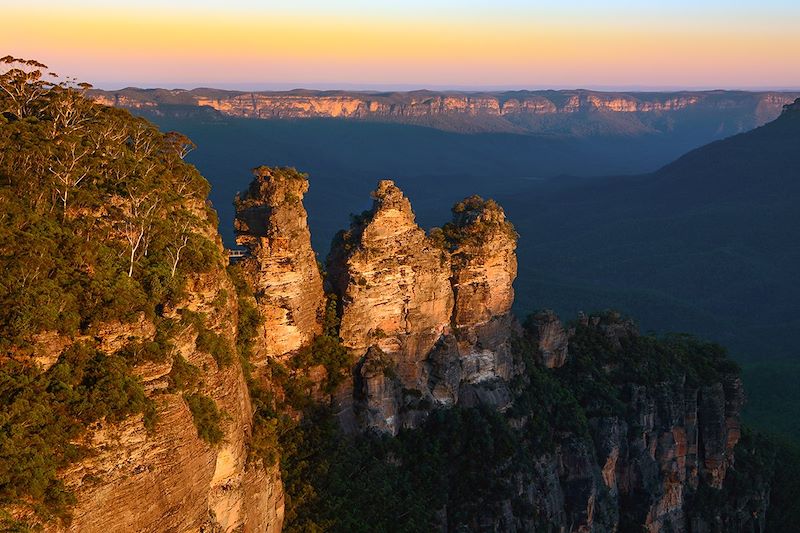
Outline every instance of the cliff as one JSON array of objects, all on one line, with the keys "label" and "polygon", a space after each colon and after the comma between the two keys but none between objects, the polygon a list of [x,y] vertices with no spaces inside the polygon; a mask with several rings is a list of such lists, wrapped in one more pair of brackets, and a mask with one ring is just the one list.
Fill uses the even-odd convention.
[{"label": "cliff", "polygon": [[[424,91],[379,93],[371,92],[329,91],[246,92],[209,89],[177,90],[127,88],[119,91],[91,91],[96,102],[152,113],[185,115],[191,108],[213,110],[226,116],[263,119],[340,118],[416,124],[463,132],[493,131],[527,133],[594,134],[618,134],[629,135],[667,131],[694,116],[705,119],[709,115],[729,134],[753,128],[776,118],[784,105],[799,97],[798,93],[717,91],[690,91],[666,93],[620,93],[579,90],[484,92],[446,92]],[[663,117],[671,117],[671,125],[664,125]]]},{"label": "cliff", "polygon": [[[734,450],[740,438],[739,416],[743,400],[743,387],[737,371],[718,352],[700,366],[690,355],[697,341],[675,340],[660,344],[640,336],[634,325],[614,314],[581,316],[569,334],[569,356],[555,373],[586,411],[588,438],[580,439],[580,430],[556,439],[554,452],[541,456],[539,464],[560,475],[564,514],[579,530],[596,531],[629,530],[642,527],[647,531],[696,531],[720,526],[698,516],[698,494],[707,490],[724,491],[727,473],[734,467]],[[552,350],[552,336],[541,331],[558,331],[554,338],[561,339],[560,328],[553,326],[553,313],[543,313],[527,324],[526,333],[536,343],[530,360]],[[763,530],[766,504],[755,490],[735,504],[746,507],[754,504],[752,515],[746,520],[748,529]],[[558,521],[558,510],[550,510],[548,520]],[[553,497],[535,493],[534,498]]]},{"label": "cliff", "polygon": [[[71,510],[71,520],[66,527],[49,527],[44,529],[81,532],[194,530],[280,532],[283,518],[283,493],[277,467],[248,464],[248,447],[252,431],[252,408],[247,386],[238,361],[222,365],[207,351],[198,347],[198,335],[212,332],[230,343],[236,338],[237,309],[235,297],[221,298],[221,294],[236,294],[220,262],[211,271],[190,281],[190,300],[170,311],[169,315],[178,318],[185,309],[210,317],[200,328],[188,327],[174,338],[170,358],[162,362],[151,362],[133,367],[148,396],[155,400],[157,421],[149,432],[139,416],[117,424],[100,422],[82,439],[89,457],[66,469],[63,474],[64,485],[75,493],[76,504]],[[185,365],[202,370],[202,382],[194,393],[211,399],[225,416],[221,420],[219,444],[211,444],[201,439],[183,390],[176,390],[176,375]]]},{"label": "cliff", "polygon": [[291,169],[274,169],[260,167],[254,170],[256,177],[247,191],[236,199],[237,217],[235,223],[238,244],[246,248],[248,254],[239,261],[256,299],[262,319],[259,335],[255,342],[256,355],[251,360],[262,365],[267,357],[280,357],[308,345],[323,330],[321,321],[324,302],[322,280],[311,244],[306,212],[301,201],[309,186],[305,176]]},{"label": "cliff", "polygon": [[[512,374],[508,343],[514,322],[509,310],[514,297],[511,285],[516,275],[516,235],[497,205],[474,197],[456,206],[454,222],[428,236],[416,225],[410,203],[391,181],[381,181],[373,195],[373,209],[355,218],[350,228],[337,236],[328,259],[329,281],[341,304],[340,338],[358,363],[355,378],[355,409],[364,425],[393,433],[404,427],[416,427],[433,406],[452,406],[465,394],[471,404],[486,402],[503,405],[509,401],[501,383]],[[484,395],[488,381],[501,384],[500,391]]]},{"label": "cliff", "polygon": [[[160,133],[154,126],[123,111],[92,104],[78,88],[37,83],[43,64],[3,58],[14,67],[0,75],[0,149],[0,203],[4,212],[0,233],[0,309],[0,529],[90,532],[119,531],[281,531],[285,496],[276,463],[254,458],[254,410],[240,352],[240,306],[216,225],[216,215],[207,202],[208,182],[182,159],[193,144],[178,132]],[[9,96],[13,84],[25,105]]]}]

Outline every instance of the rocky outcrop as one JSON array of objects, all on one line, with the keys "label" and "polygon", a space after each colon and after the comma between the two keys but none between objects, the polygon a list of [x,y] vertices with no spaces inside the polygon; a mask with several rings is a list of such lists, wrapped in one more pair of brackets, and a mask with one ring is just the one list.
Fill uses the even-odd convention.
[{"label": "rocky outcrop", "polygon": [[490,404],[501,408],[511,401],[507,383],[514,370],[509,341],[516,326],[511,311],[516,264],[516,234],[498,204],[473,197],[455,205],[453,222],[428,236],[416,225],[409,201],[391,181],[381,181],[374,195],[373,209],[356,217],[350,229],[338,235],[328,259],[329,281],[341,304],[340,338],[358,362],[354,392],[363,425],[394,433],[401,427],[415,427],[434,406]]},{"label": "rocky outcrop", "polygon": [[453,319],[456,328],[473,328],[484,325],[496,318],[510,313],[514,298],[513,282],[517,273],[517,262],[515,253],[517,236],[512,225],[507,221],[502,208],[493,201],[485,201],[479,197],[473,196],[455,205],[453,209],[453,221],[445,227],[444,236],[452,250],[453,285],[455,300]]},{"label": "rocky outcrop", "polygon": [[[368,362],[362,361],[361,368],[369,400],[367,411],[378,410],[392,433],[403,424],[395,415],[401,406],[387,407],[401,388],[422,392],[426,387],[423,362],[439,339],[450,332],[450,322],[453,306],[453,294],[450,282],[450,260],[446,250],[438,246],[416,225],[410,203],[390,180],[381,181],[373,194],[374,202],[372,210],[357,217],[349,230],[339,234],[328,259],[328,272],[332,288],[339,297],[341,308],[340,338],[356,360],[361,359],[371,347],[375,347]],[[370,370],[379,354],[393,377],[386,383],[382,373],[377,374]],[[380,374],[381,385],[370,382]],[[380,399],[368,392],[383,391]]]},{"label": "rocky outcrop", "polygon": [[567,362],[569,338],[567,330],[563,326],[557,315],[551,310],[543,310],[529,317],[526,329],[531,336],[533,342],[537,348],[541,363],[548,368],[559,368]]},{"label": "rocky outcrop", "polygon": [[800,98],[798,98],[792,102],[785,104],[783,108],[783,111],[788,113],[791,112],[800,112]]},{"label": "rocky outcrop", "polygon": [[432,230],[432,237],[442,240],[450,252],[452,269],[451,280],[455,298],[452,318],[453,330],[453,341],[441,343],[429,359],[430,386],[437,404],[452,405],[459,402],[465,405],[488,404],[500,408],[505,407],[511,399],[507,384],[514,372],[510,341],[517,328],[516,321],[511,312],[514,296],[513,283],[517,273],[516,247],[517,235],[501,207],[493,201],[474,196],[457,203],[452,210],[454,219],[440,230]]},{"label": "rocky outcrop", "polygon": [[236,199],[237,216],[235,223],[238,244],[247,249],[247,255],[239,263],[253,290],[263,320],[253,363],[261,364],[269,357],[280,357],[295,351],[308,344],[322,329],[321,318],[324,302],[321,276],[311,244],[306,212],[301,201],[308,188],[308,178],[293,169],[261,167],[254,170],[255,178],[247,191]]},{"label": "rocky outcrop", "polygon": [[[682,375],[645,384],[636,379],[621,385],[626,414],[596,415],[588,419],[591,448],[585,448],[586,441],[569,437],[557,446],[555,452],[542,455],[531,478],[521,481],[519,496],[546,511],[538,514],[538,520],[559,527],[571,526],[578,531],[629,531],[643,527],[648,532],[672,531],[681,532],[714,530],[700,503],[696,502],[698,490],[722,490],[734,461],[734,448],[740,440],[739,418],[743,401],[742,384],[737,374],[723,372],[712,381],[697,383]],[[586,331],[606,342],[609,348],[622,356],[639,334],[632,322],[612,313],[592,316],[581,315],[569,336],[581,333],[586,344]],[[544,355],[549,347],[562,344],[564,328],[551,310],[535,314],[526,324],[526,330],[532,337],[544,365],[554,357]],[[757,515],[747,518],[737,509],[731,512],[711,512],[714,524],[728,523],[733,520],[745,522],[755,531],[763,531],[763,515],[759,529]],[[750,491],[740,488],[742,502],[764,509],[767,498],[761,485]],[[599,372],[612,372],[614,368],[610,366]],[[575,373],[578,369],[568,367],[564,369]],[[579,380],[592,380],[589,375]]]},{"label": "rocky outcrop", "polygon": [[358,218],[348,231],[340,234],[328,260],[329,274],[332,286],[339,295],[342,307],[340,333],[343,343],[358,357],[363,356],[369,347],[375,345],[392,358],[401,379],[410,385],[418,384],[421,377],[421,362],[441,336],[449,332],[453,301],[448,253],[427,237],[424,231],[416,225],[409,201],[391,181],[383,180],[373,194],[374,202],[373,209]]},{"label": "rocky outcrop", "polygon": [[[224,366],[199,347],[197,326],[182,327],[172,341],[172,347],[165,361],[140,363],[133,369],[144,385],[147,395],[156,402],[157,423],[151,432],[146,429],[141,416],[129,418],[119,423],[101,421],[91,427],[82,441],[89,451],[85,458],[71,465],[63,474],[64,484],[75,493],[76,505],[71,510],[72,520],[67,524],[50,523],[46,529],[80,532],[137,531],[146,532],[175,531],[239,531],[276,533],[281,530],[283,519],[283,491],[278,468],[248,462],[248,445],[251,434],[253,412],[246,383],[237,358]],[[212,266],[207,273],[193,275],[187,280],[186,299],[165,311],[165,316],[177,320],[188,311],[204,317],[203,327],[232,345],[236,338],[237,306],[234,288],[221,263]],[[212,400],[225,415],[222,421],[223,442],[212,446],[201,439],[182,391],[170,388],[170,373],[179,358],[203,371],[197,390]],[[155,329],[151,323],[145,328],[143,318],[131,325],[126,338],[124,324],[105,325],[97,330],[99,344],[113,351],[121,347],[118,338],[136,339],[143,335],[152,339]]]},{"label": "rocky outcrop", "polygon": [[687,112],[718,113],[720,124],[733,115],[731,134],[758,126],[776,118],[784,105],[798,97],[798,93],[767,92],[755,93],[711,91],[661,93],[615,93],[581,90],[453,93],[426,91],[375,93],[348,91],[328,91],[244,92],[207,89],[181,90],[155,90],[125,89],[120,91],[93,91],[92,96],[100,103],[164,114],[170,113],[184,115],[190,107],[215,111],[227,116],[267,119],[320,118],[325,117],[421,124],[454,131],[492,131],[536,133],[563,132],[572,129],[576,115],[593,115],[594,127],[609,133],[621,133],[619,119],[613,119],[602,125],[597,117],[605,114],[621,116],[626,122],[623,129],[625,134],[661,131],[664,115],[680,121]]}]

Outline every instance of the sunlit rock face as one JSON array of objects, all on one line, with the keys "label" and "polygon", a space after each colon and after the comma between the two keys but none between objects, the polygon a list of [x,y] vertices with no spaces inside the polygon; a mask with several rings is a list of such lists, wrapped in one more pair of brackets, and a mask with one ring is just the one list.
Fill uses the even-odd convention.
[{"label": "sunlit rock face", "polygon": [[372,210],[359,217],[348,231],[340,233],[328,260],[329,276],[335,291],[339,294],[342,308],[340,334],[344,345],[350,349],[356,358],[362,357],[370,346],[376,346],[392,360],[397,376],[407,388],[421,389],[424,385],[422,362],[441,336],[450,332],[450,319],[453,307],[453,295],[450,283],[450,259],[447,251],[435,244],[415,222],[410,203],[393,183],[388,181],[381,181],[373,194],[374,202]]},{"label": "sunlit rock face", "polygon": [[511,400],[507,382],[514,371],[509,342],[517,324],[510,311],[513,300],[512,283],[516,275],[516,235],[498,204],[474,196],[456,205],[453,222],[428,234],[416,225],[410,203],[391,181],[381,181],[373,195],[373,209],[355,218],[349,230],[339,233],[328,259],[329,282],[341,301],[341,341],[351,350],[356,361],[355,404],[362,425],[393,433],[402,427],[415,427],[436,406],[489,404],[502,409]]},{"label": "sunlit rock face", "polygon": [[[211,355],[197,347],[198,330],[194,327],[185,327],[172,341],[170,356],[166,361],[140,363],[134,369],[148,397],[155,400],[157,420],[152,432],[145,428],[141,414],[114,424],[104,419],[91,426],[81,442],[89,451],[85,457],[69,466],[61,475],[65,485],[74,492],[76,499],[70,523],[50,522],[44,527],[48,531],[66,531],[80,533],[191,531],[278,533],[282,527],[284,511],[284,494],[278,466],[248,463],[248,449],[252,433],[252,405],[240,363],[236,357],[229,365],[220,366]],[[234,288],[221,261],[209,266],[208,272],[190,276],[187,280],[184,299],[165,311],[165,317],[176,319],[184,309],[204,316],[207,328],[233,344],[237,335],[237,308]],[[222,421],[223,441],[214,447],[201,439],[182,391],[169,389],[169,376],[177,356],[203,371],[199,392],[212,399],[225,416]],[[142,318],[129,324],[105,324],[96,331],[97,341],[109,350],[116,350],[118,338],[153,339],[155,327]],[[216,232],[211,222],[203,219],[200,230]]]},{"label": "sunlit rock face", "polygon": [[776,118],[784,105],[793,102],[798,93],[770,92],[748,93],[716,91],[657,93],[617,93],[580,90],[455,93],[424,91],[398,92],[380,94],[351,91],[326,91],[246,92],[209,89],[179,90],[146,90],[129,88],[117,92],[92,90],[91,94],[97,103],[135,109],[160,115],[189,113],[192,108],[201,113],[215,113],[227,116],[266,119],[339,118],[417,124],[458,132],[494,132],[563,133],[570,130],[582,135],[587,132],[581,128],[572,129],[576,121],[591,121],[594,133],[633,135],[667,131],[690,115],[703,116],[718,114],[720,120],[735,123],[729,133],[751,129]]},{"label": "sunlit rock face", "polygon": [[249,254],[239,262],[251,286],[263,318],[260,340],[256,344],[255,364],[262,364],[267,357],[280,357],[307,345],[321,330],[321,316],[324,303],[322,279],[311,243],[306,212],[301,200],[308,189],[307,177],[293,169],[260,167],[255,172],[255,178],[246,192],[236,199],[237,215],[235,222],[237,244],[246,248]]},{"label": "sunlit rock face", "polygon": [[445,405],[460,403],[467,405],[488,404],[502,409],[511,401],[507,383],[513,373],[513,361],[509,342],[518,325],[511,312],[514,296],[512,284],[517,274],[516,246],[517,234],[500,206],[493,201],[472,196],[456,204],[452,209],[453,215],[452,221],[439,230],[432,231],[432,237],[443,241],[451,255],[452,272],[451,278],[455,299],[452,321],[453,327],[453,340],[441,344],[429,359],[430,381],[435,401]]},{"label": "sunlit rock face", "polygon": [[517,273],[517,262],[515,253],[517,236],[512,226],[507,220],[501,207],[491,200],[485,201],[479,197],[473,196],[457,204],[453,209],[453,222],[445,227],[444,236],[452,247],[453,285],[455,296],[454,323],[457,328],[473,328],[487,323],[494,318],[508,314],[514,301],[514,291],[512,285]]}]

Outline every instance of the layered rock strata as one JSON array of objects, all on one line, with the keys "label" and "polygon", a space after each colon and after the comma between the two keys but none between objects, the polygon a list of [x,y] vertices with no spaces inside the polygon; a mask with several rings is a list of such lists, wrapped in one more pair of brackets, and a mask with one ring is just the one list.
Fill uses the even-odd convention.
[{"label": "layered rock strata", "polygon": [[[92,426],[82,442],[90,452],[87,457],[71,465],[63,474],[64,484],[75,493],[76,505],[71,509],[72,519],[68,524],[49,523],[45,529],[85,533],[117,531],[155,532],[170,531],[198,531],[279,533],[283,522],[284,496],[278,467],[248,463],[248,448],[251,435],[253,410],[243,373],[237,357],[228,365],[221,365],[208,353],[197,347],[198,328],[184,326],[173,340],[168,358],[162,362],[146,362],[133,367],[149,397],[156,401],[157,422],[152,432],[145,428],[141,415],[116,423],[101,421]],[[203,327],[233,345],[236,339],[237,303],[233,286],[221,262],[212,266],[207,273],[190,276],[187,282],[185,299],[164,312],[166,317],[178,320],[187,311],[204,317]],[[177,357],[203,371],[197,391],[211,399],[224,414],[221,426],[224,436],[220,445],[210,445],[201,439],[182,391],[170,388],[170,374]],[[140,322],[104,326],[99,334],[105,342],[119,338],[152,340],[156,330],[151,323],[145,328]],[[120,345],[106,342],[106,348],[114,352]],[[222,256],[221,240],[217,241]]]},{"label": "layered rock strata", "polygon": [[308,344],[322,329],[321,319],[324,302],[322,279],[312,247],[307,222],[307,214],[301,201],[308,188],[308,178],[293,169],[260,167],[254,170],[255,178],[246,192],[236,199],[237,214],[235,222],[237,244],[246,248],[248,254],[238,262],[253,290],[263,321],[253,360],[254,364],[261,364],[269,357],[280,357],[295,351]]},{"label": "layered rock strata", "polygon": [[428,236],[416,225],[410,203],[391,181],[381,181],[373,195],[374,207],[355,219],[349,230],[339,233],[327,261],[331,289],[339,296],[341,305],[340,337],[358,362],[354,386],[357,410],[363,425],[394,433],[401,427],[415,427],[433,407],[463,403],[467,405],[486,403],[501,407],[509,403],[507,381],[513,371],[509,342],[515,323],[510,311],[513,300],[512,283],[516,275],[516,235],[499,205],[473,196],[454,207],[454,222]]},{"label": "layered rock strata", "polygon": [[[696,385],[688,382],[685,376],[648,385],[629,383],[624,386],[623,395],[628,412],[626,416],[595,416],[588,420],[592,446],[586,450],[585,441],[569,439],[559,444],[554,452],[541,457],[531,478],[520,482],[520,496],[542,511],[538,519],[551,524],[571,524],[575,531],[621,531],[640,526],[649,532],[672,531],[680,532],[713,530],[712,525],[704,521],[701,510],[689,508],[700,485],[722,490],[728,470],[733,466],[733,451],[740,437],[739,416],[743,400],[742,382],[737,374],[723,374],[718,381]],[[631,322],[611,314],[604,316],[580,316],[576,327],[591,329],[606,338],[614,351],[625,352],[628,340],[638,336],[638,332]],[[538,349],[544,363],[555,359],[544,356],[544,352],[552,353],[553,339],[561,339],[564,331],[573,336],[575,329],[565,330],[552,311],[540,312],[525,327],[540,339]],[[764,495],[747,495],[734,505],[761,507],[761,515],[755,513],[745,522],[757,532],[763,529]],[[515,524],[533,528],[536,524],[518,520]],[[495,521],[508,521],[507,517]]]},{"label": "layered rock strata", "polygon": [[123,107],[161,114],[185,115],[190,108],[212,110],[227,116],[265,119],[340,118],[422,124],[455,131],[499,131],[541,133],[569,129],[569,122],[579,115],[619,115],[620,119],[612,119],[607,126],[611,132],[616,127],[611,122],[627,120],[626,132],[652,132],[664,127],[658,123],[667,115],[681,121],[681,113],[719,113],[721,121],[732,112],[737,114],[741,123],[737,130],[750,129],[776,118],[784,105],[793,102],[799,93],[766,92],[756,93],[708,91],[661,93],[616,93],[582,90],[455,93],[424,91],[377,93],[346,91],[239,92],[208,89],[180,90],[145,90],[133,88],[114,92],[93,90],[92,95],[98,103]]},{"label": "layered rock strata", "polygon": [[531,316],[526,325],[534,343],[537,347],[541,363],[548,368],[558,368],[567,363],[569,338],[568,332],[563,326],[557,315],[551,310],[543,310]]}]

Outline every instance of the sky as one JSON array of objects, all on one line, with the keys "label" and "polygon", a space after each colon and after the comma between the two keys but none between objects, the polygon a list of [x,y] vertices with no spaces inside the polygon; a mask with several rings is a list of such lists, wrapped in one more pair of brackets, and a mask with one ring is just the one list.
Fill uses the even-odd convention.
[{"label": "sky", "polygon": [[127,86],[182,88],[202,86],[249,89],[328,88],[372,89],[587,88],[603,89],[800,88],[800,0],[705,0],[639,1],[406,0],[402,2],[383,0],[225,0],[131,1],[124,0],[18,1],[0,0],[0,55],[38,59],[59,74],[71,76],[111,90]]}]

